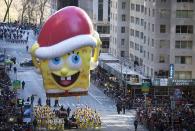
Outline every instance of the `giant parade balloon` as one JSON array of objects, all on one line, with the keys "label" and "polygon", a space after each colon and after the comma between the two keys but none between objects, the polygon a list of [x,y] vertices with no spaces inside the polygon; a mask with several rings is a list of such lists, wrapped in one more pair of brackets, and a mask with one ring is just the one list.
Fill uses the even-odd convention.
[{"label": "giant parade balloon", "polygon": [[100,50],[101,42],[98,33],[94,30],[93,25],[91,20],[85,11],[80,8],[72,6],[68,6],[58,11],[54,14],[46,21],[41,30],[36,43],[32,46],[31,50],[31,54],[33,62],[35,66],[41,73],[43,78],[43,82],[47,97],[77,96],[86,95],[88,94],[88,88],[90,84],[90,70],[93,70],[98,64],[98,59]]}]

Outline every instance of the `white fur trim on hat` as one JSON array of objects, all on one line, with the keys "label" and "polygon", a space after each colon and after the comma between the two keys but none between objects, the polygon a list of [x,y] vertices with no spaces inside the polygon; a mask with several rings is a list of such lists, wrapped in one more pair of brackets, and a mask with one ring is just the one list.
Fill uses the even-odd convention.
[{"label": "white fur trim on hat", "polygon": [[91,36],[93,35],[78,35],[80,36],[76,36],[60,42],[59,44],[58,42],[58,44],[47,47],[39,47],[35,52],[35,56],[41,59],[48,59],[57,57],[62,56],[65,54],[70,52],[76,49],[78,49],[85,46],[91,46],[95,47],[96,45],[96,43],[93,37]]}]

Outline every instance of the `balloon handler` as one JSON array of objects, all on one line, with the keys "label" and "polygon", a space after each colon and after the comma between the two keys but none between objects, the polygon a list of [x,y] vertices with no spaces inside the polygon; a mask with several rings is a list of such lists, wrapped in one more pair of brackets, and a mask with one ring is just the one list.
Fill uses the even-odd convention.
[{"label": "balloon handler", "polygon": [[100,52],[101,41],[97,32],[93,28],[92,22],[86,12],[80,8],[72,6],[68,6],[58,11],[49,18],[43,26],[39,35],[36,43],[32,46],[31,51],[32,59],[35,66],[40,72],[42,74],[44,86],[46,93],[47,97],[56,97],[73,96],[88,95],[88,88],[90,84],[90,71],[97,67],[98,63],[99,52]]}]

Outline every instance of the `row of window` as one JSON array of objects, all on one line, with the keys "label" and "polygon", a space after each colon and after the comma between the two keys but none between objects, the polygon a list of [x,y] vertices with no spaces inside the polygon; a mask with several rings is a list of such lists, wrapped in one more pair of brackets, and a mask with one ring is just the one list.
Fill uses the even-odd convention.
[{"label": "row of window", "polygon": [[144,37],[144,33],[133,29],[130,29],[130,34],[131,36],[135,36],[135,37],[143,39]]},{"label": "row of window", "polygon": [[141,19],[137,17],[131,16],[130,19],[131,23],[134,23],[138,25],[144,26],[144,19]]},{"label": "row of window", "polygon": [[[144,7],[144,5],[134,4],[134,3],[131,3],[131,11],[141,12],[141,13],[144,13],[146,16],[148,12],[148,16],[151,16],[152,15],[154,17],[155,16],[155,9],[153,9],[151,10],[151,8],[146,8],[146,7]],[[151,11],[152,11],[152,14],[151,14]],[[147,11],[149,11],[147,12]]]},{"label": "row of window", "polygon": [[[193,25],[176,25],[176,29],[175,32],[178,33],[184,33],[193,34]],[[166,25],[160,25],[160,33],[166,33],[167,32],[166,29]]]},{"label": "row of window", "polygon": [[175,64],[192,64],[192,56],[175,56]]}]

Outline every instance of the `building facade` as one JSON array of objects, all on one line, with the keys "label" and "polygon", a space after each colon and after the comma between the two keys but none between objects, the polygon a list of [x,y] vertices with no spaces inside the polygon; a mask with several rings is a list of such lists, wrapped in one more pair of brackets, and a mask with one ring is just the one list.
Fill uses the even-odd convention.
[{"label": "building facade", "polygon": [[88,14],[92,20],[94,25],[95,30],[98,32],[102,41],[102,47],[101,52],[108,52],[109,47],[110,33],[110,0],[79,0],[79,7],[85,10]]},{"label": "building facade", "polygon": [[175,79],[195,79],[195,52],[194,39],[193,35],[194,33],[193,29],[195,23],[194,19],[195,17],[194,13],[195,1],[193,0],[130,0],[111,0],[111,19],[110,24],[111,30],[110,45],[109,52],[118,58],[126,58],[130,61],[136,62],[140,66],[143,68],[143,74],[152,78],[161,77],[169,78],[169,68],[170,64],[174,64],[174,75]]}]

